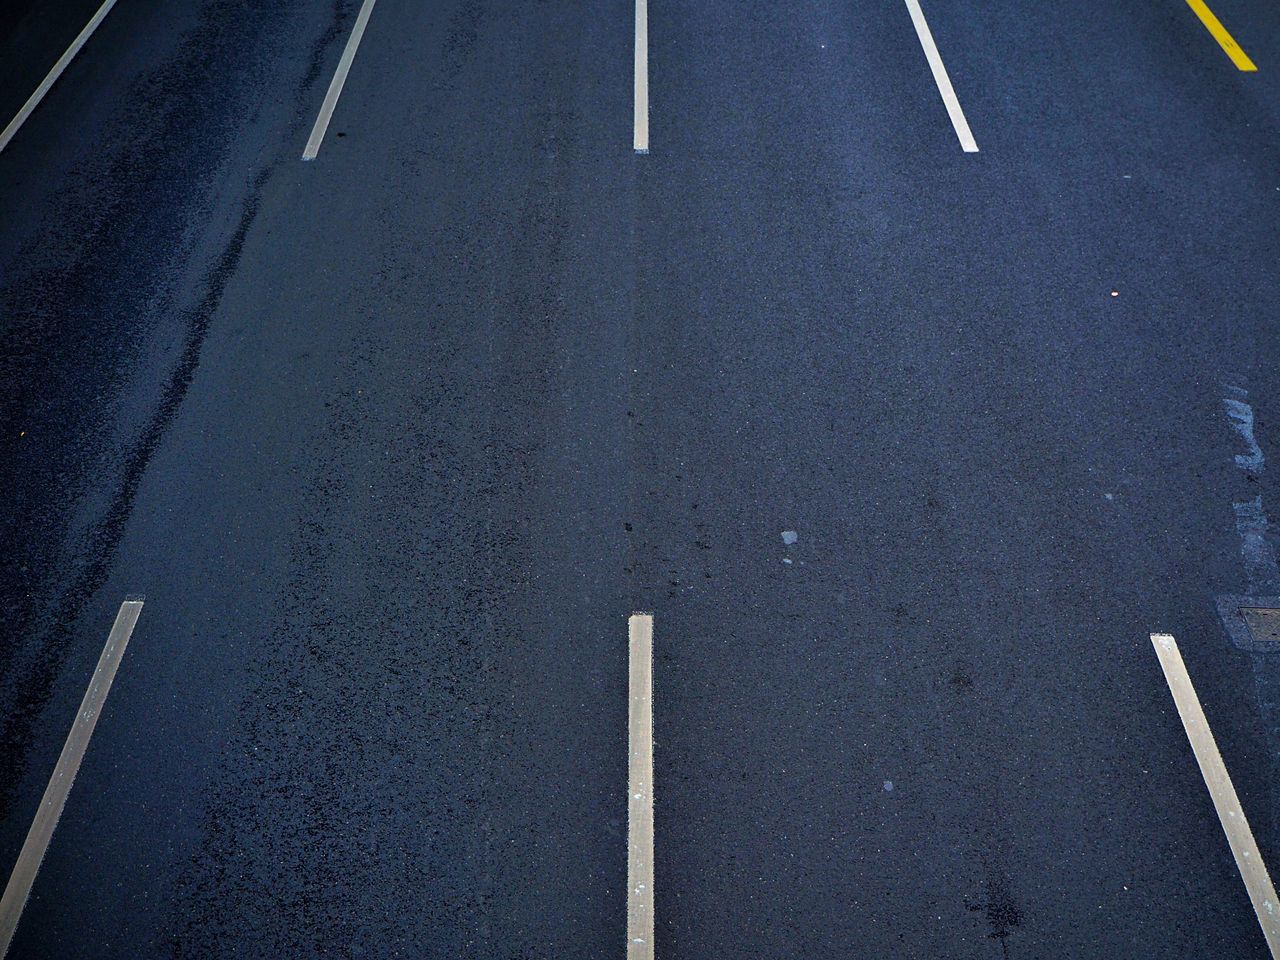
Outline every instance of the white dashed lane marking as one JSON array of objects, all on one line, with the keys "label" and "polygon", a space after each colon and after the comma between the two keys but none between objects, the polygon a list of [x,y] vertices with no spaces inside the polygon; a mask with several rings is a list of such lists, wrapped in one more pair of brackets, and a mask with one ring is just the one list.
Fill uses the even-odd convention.
[{"label": "white dashed lane marking", "polygon": [[905,0],[918,36],[945,106],[963,150],[968,153],[978,153],[978,148],[950,80],[918,0]]},{"label": "white dashed lane marking", "polygon": [[62,74],[66,68],[95,31],[115,4],[117,0],[106,0],[93,16],[11,121],[0,133],[0,150],[2,152]]},{"label": "white dashed lane marking", "polygon": [[344,50],[301,158],[307,161],[314,159],[317,155],[331,119],[365,30],[376,0],[364,0],[356,20],[352,33]]},{"label": "white dashed lane marking", "polygon": [[23,910],[68,796],[131,635],[143,605],[142,598],[129,598],[122,603],[78,712],[0,902],[0,958],[7,953]]},{"label": "white dashed lane marking", "polygon": [[634,150],[638,153],[649,153],[649,101],[648,78],[648,31],[647,0],[636,0],[635,13],[634,84]]},{"label": "white dashed lane marking", "polygon": [[1190,743],[1256,913],[1273,958],[1280,960],[1280,903],[1216,743],[1173,636],[1168,634],[1152,634],[1151,639]]},{"label": "white dashed lane marking", "polygon": [[654,956],[654,839],[652,673],[653,617],[649,614],[633,614],[629,621],[629,774],[627,952],[627,960],[651,960]]}]

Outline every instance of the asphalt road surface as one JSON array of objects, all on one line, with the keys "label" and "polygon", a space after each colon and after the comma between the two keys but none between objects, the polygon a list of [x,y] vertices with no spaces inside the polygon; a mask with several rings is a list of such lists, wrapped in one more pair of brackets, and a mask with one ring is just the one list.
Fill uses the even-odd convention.
[{"label": "asphalt road surface", "polygon": [[[1271,517],[1280,520],[1280,10],[1264,0],[1210,0],[1212,12],[1258,69],[1244,71],[1184,0],[924,0],[922,12],[955,95],[950,113],[907,3],[656,0],[647,5],[649,153],[635,151],[635,0],[378,0],[314,160],[301,159],[361,10],[358,0],[119,0],[0,155],[0,880],[9,878],[123,599],[146,599],[17,928],[10,958],[623,958],[628,947],[628,615],[653,613],[655,955],[666,958],[1141,958],[1249,960],[1271,956],[1148,635],[1174,634],[1266,864],[1280,864],[1280,643],[1233,634],[1219,598],[1280,596]],[[0,14],[0,124],[8,123],[98,7],[78,0],[18,0]],[[958,108],[978,150],[963,149]]]}]

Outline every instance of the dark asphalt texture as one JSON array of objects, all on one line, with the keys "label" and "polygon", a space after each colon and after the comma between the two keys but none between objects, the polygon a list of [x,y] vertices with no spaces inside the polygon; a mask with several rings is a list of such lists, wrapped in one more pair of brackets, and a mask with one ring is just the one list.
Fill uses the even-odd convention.
[{"label": "dark asphalt texture", "polygon": [[[357,13],[357,0],[122,0],[0,158],[0,538],[0,869],[8,876],[121,599],[143,593],[147,602],[14,941],[11,958],[621,958],[625,948],[627,614],[654,612],[658,957],[665,958],[1264,958],[1267,950],[1147,636],[1174,632],[1268,864],[1280,870],[1280,656],[1234,647],[1214,607],[1219,594],[1280,595],[1272,570],[1246,563],[1234,503],[1280,510],[1280,7],[1254,0],[1209,3],[1260,69],[1239,73],[1182,0],[923,3],[981,154],[962,154],[903,4],[653,2],[650,8],[652,153],[632,154],[632,3],[379,0],[317,161],[299,156]],[[0,13],[0,102],[6,123],[97,5],[76,0],[21,0]],[[1246,470],[1224,399],[1247,397],[1266,468]]]}]

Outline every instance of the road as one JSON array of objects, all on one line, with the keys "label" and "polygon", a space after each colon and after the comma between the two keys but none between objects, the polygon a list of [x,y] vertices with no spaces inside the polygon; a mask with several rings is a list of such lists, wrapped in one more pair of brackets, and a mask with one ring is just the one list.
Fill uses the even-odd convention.
[{"label": "road", "polygon": [[[665,958],[1263,958],[1270,955],[1148,635],[1174,634],[1265,862],[1280,864],[1280,655],[1234,642],[1217,598],[1280,596],[1269,517],[1280,505],[1280,8],[1257,0],[1211,0],[1213,12],[1258,68],[1242,71],[1183,0],[921,3],[977,151],[965,151],[905,3],[648,3],[648,153],[635,151],[635,1],[378,0],[314,160],[301,159],[362,5],[356,0],[120,0],[0,155],[0,538],[0,871],[16,862],[121,601],[144,594],[140,616],[19,923],[9,958],[623,957],[628,943],[628,616],[653,613],[654,952]],[[20,0],[0,21],[0,123],[8,122],[98,6],[78,0]]]}]

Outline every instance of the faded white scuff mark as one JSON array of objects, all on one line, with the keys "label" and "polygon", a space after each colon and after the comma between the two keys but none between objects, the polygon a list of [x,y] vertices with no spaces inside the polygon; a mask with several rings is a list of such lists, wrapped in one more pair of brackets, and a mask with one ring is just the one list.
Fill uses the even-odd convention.
[{"label": "faded white scuff mark", "polygon": [[[1248,583],[1247,596],[1259,598],[1280,593],[1280,573],[1262,497],[1258,495],[1249,500],[1233,503],[1236,529],[1241,541],[1240,549]],[[1237,859],[1273,956],[1280,957],[1280,923],[1277,919],[1275,891],[1254,846],[1251,842]],[[1256,435],[1254,412],[1248,401],[1248,390],[1233,384],[1222,384],[1224,391],[1237,398],[1223,397],[1223,403],[1232,426],[1247,446],[1248,453],[1234,455],[1235,465],[1249,474],[1247,480],[1254,481],[1264,468],[1265,459]],[[1274,731],[1280,728],[1280,705],[1275,696],[1277,678],[1274,658],[1254,655],[1250,659],[1255,700],[1268,732],[1267,739],[1272,757],[1280,756]],[[1280,792],[1272,788],[1269,793],[1272,832],[1280,821]],[[1255,871],[1266,879],[1266,887],[1250,885],[1249,876]],[[1229,835],[1235,827],[1234,820],[1223,817],[1223,824]],[[1232,629],[1219,597],[1219,609],[1230,634]],[[1234,616],[1242,620],[1242,612],[1238,603]],[[1192,726],[1186,725],[1188,735],[1192,736]]]},{"label": "faded white scuff mark", "polygon": [[1241,540],[1241,547],[1250,593],[1269,592],[1280,582],[1280,573],[1274,548],[1268,538],[1269,525],[1260,495],[1250,501],[1234,503],[1233,508],[1236,520],[1236,528]]},{"label": "faded white scuff mark", "polygon": [[1236,399],[1224,398],[1223,403],[1233,427],[1244,441],[1249,450],[1248,454],[1238,454],[1233,458],[1238,467],[1254,473],[1261,473],[1265,465],[1265,457],[1256,439],[1254,429],[1254,414],[1251,406],[1247,403]]},{"label": "faded white scuff mark", "polygon": [[[1241,551],[1251,594],[1273,591],[1280,582],[1280,570],[1277,566],[1276,552],[1269,538],[1269,527],[1261,496],[1256,496],[1252,500],[1233,503],[1237,532],[1241,539]],[[1223,397],[1222,402],[1232,427],[1248,447],[1248,453],[1234,455],[1234,461],[1238,467],[1255,476],[1262,473],[1265,466],[1265,457],[1256,436],[1254,411],[1247,401],[1248,390],[1240,386],[1224,383],[1221,388],[1235,397]]]}]

